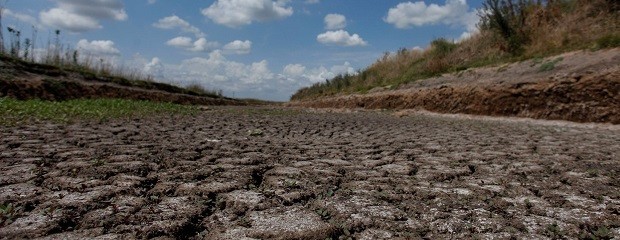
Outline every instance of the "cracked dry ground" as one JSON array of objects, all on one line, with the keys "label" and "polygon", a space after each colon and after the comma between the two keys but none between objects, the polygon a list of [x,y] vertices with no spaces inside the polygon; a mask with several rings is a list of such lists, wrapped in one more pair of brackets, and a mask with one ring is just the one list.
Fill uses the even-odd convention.
[{"label": "cracked dry ground", "polygon": [[0,238],[78,239],[83,238],[114,239],[148,238],[207,239],[339,239],[492,238],[561,238],[598,237],[602,239],[620,236],[620,130],[614,126],[497,119],[472,119],[430,114],[417,114],[401,117],[385,112],[321,113],[299,110],[271,108],[236,108],[224,107],[202,112],[195,116],[163,116],[102,122],[84,121],[71,124],[38,123],[26,126],[0,127],[0,204],[14,209],[3,208]]}]

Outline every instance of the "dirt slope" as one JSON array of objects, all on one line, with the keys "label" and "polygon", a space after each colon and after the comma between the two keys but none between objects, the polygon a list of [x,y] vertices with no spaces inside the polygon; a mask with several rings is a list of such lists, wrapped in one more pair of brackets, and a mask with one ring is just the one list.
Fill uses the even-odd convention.
[{"label": "dirt slope", "polygon": [[91,74],[78,72],[62,69],[52,66],[24,62],[0,56],[0,97],[6,96],[21,99],[65,100],[83,98],[116,98],[170,102],[182,104],[227,105],[246,105],[245,102],[233,99],[202,96],[179,87],[161,83],[142,81],[131,81],[121,78],[95,76]]},{"label": "dirt slope", "polygon": [[596,52],[582,51],[568,53],[544,59],[535,59],[507,65],[469,70],[420,81],[403,86],[395,90],[373,89],[367,94],[358,94],[333,97],[309,101],[291,102],[291,106],[317,107],[322,108],[419,109],[443,113],[459,113],[483,115],[530,117],[530,118],[564,120],[580,122],[602,122],[620,124],[620,48],[615,48]]}]

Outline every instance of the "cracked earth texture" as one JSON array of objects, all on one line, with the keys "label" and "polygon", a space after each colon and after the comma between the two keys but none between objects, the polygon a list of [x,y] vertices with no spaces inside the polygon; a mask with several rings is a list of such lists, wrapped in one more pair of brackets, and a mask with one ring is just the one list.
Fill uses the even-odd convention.
[{"label": "cracked earth texture", "polygon": [[182,239],[377,239],[456,238],[507,239],[512,237],[528,239],[597,237],[603,239],[620,236],[620,132],[617,126],[529,120],[525,121],[415,113],[397,114],[385,111],[335,112],[277,108],[215,107],[196,116],[158,116],[139,119],[121,119],[104,122],[83,121],[65,125],[43,122],[14,127],[0,127],[0,218],[0,238],[83,239],[131,239],[135,238]]}]

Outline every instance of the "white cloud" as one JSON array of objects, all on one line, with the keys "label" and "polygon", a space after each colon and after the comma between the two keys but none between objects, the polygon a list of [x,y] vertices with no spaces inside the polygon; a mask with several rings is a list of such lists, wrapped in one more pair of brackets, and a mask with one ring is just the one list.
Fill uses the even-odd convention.
[{"label": "white cloud", "polygon": [[290,64],[286,66],[285,66],[283,70],[283,74],[289,76],[294,77],[298,77],[303,75],[306,69],[306,67],[300,64]]},{"label": "white cloud", "polygon": [[185,60],[178,65],[174,65],[166,68],[167,76],[171,81],[179,85],[197,84],[209,88],[221,88],[228,92],[235,92],[239,93],[244,92],[249,96],[254,91],[260,90],[266,85],[275,80],[275,75],[269,70],[268,61],[264,60],[248,64],[241,63],[227,60],[219,49],[210,53],[208,58],[197,57]]},{"label": "white cloud", "polygon": [[[398,28],[408,28],[414,26],[420,26],[432,24],[461,25],[471,25],[471,15],[477,15],[473,12],[469,12],[469,7],[465,0],[446,0],[445,5],[432,4],[428,5],[423,1],[419,1],[414,3],[410,2],[400,3],[396,7],[389,9],[388,14],[384,21],[394,25]],[[476,22],[473,22],[474,27]]]},{"label": "white cloud", "polygon": [[184,32],[186,32],[194,34],[197,38],[203,37],[206,35],[201,31],[197,28],[198,27],[193,26],[186,21],[175,15],[171,15],[173,16],[166,17],[159,20],[158,21],[158,22],[153,24],[154,27],[162,29],[173,29],[178,28],[182,30]]},{"label": "white cloud", "polygon": [[217,23],[223,25],[230,27],[238,27],[244,25],[248,25],[255,21],[259,21],[262,22],[279,19],[291,16],[294,13],[292,7],[286,7],[289,1],[285,0],[279,0],[275,1],[269,0],[218,0],[209,7],[201,10],[202,14]]},{"label": "white cloud", "polygon": [[351,46],[366,46],[367,42],[365,41],[357,34],[350,35],[347,31],[341,30],[335,31],[329,31],[318,35],[316,40],[322,43],[328,45]]},{"label": "white cloud", "polygon": [[73,32],[83,32],[102,28],[100,21],[110,19],[110,20],[123,21],[127,19],[128,17],[125,11],[122,1],[118,0],[55,0],[58,6],[56,7],[39,13],[40,22],[48,26],[63,29]]},{"label": "white cloud", "polygon": [[204,38],[200,38],[195,41],[191,38],[187,37],[176,37],[166,42],[167,45],[183,49],[187,51],[196,52],[201,52],[210,51],[217,48],[220,44],[216,42],[209,42]]},{"label": "white cloud", "polygon": [[114,42],[109,40],[97,40],[89,41],[85,39],[81,39],[77,44],[77,48],[79,51],[98,56],[115,56],[120,55],[120,51],[114,46]]},{"label": "white cloud", "polygon": [[176,37],[166,42],[167,45],[182,48],[188,48],[193,46],[193,41],[191,38],[187,37]]},{"label": "white cloud", "polygon": [[225,95],[246,98],[255,98],[286,101],[298,88],[309,86],[317,82],[321,82],[343,73],[356,74],[348,61],[343,64],[327,67],[308,68],[300,64],[291,64],[284,66],[281,73],[275,73],[270,70],[269,62],[264,60],[248,63],[235,62],[227,59],[221,50],[215,50],[206,57],[198,57],[187,59],[177,64],[165,64],[158,58],[147,60],[138,55],[134,61],[144,73],[154,77],[158,80],[181,86],[196,84],[208,89],[222,89]]},{"label": "white cloud", "polygon": [[252,44],[252,42],[248,40],[244,41],[236,40],[234,41],[229,43],[224,46],[223,49],[225,53],[244,54],[249,54],[251,50]]},{"label": "white cloud", "polygon": [[344,15],[336,14],[327,14],[324,19],[325,24],[325,28],[328,30],[344,29],[347,25],[346,21],[346,17]]},{"label": "white cloud", "polygon": [[290,82],[296,82],[300,87],[304,87],[318,82],[322,82],[328,79],[331,79],[341,74],[347,74],[352,75],[356,74],[356,72],[349,62],[345,62],[341,65],[335,65],[330,68],[329,69],[323,66],[316,68],[308,69],[304,66],[300,64],[290,64],[284,67],[282,74],[282,76]]},{"label": "white cloud", "polygon": [[148,0],[148,4],[152,4],[156,3],[157,0]]},{"label": "white cloud", "polygon": [[165,70],[165,68],[163,64],[160,60],[159,58],[155,57],[148,63],[146,63],[143,69],[144,73],[151,76],[157,80],[161,80],[165,78],[164,74]]},{"label": "white cloud", "polygon": [[40,13],[40,19],[42,23],[49,26],[58,28],[62,29],[66,29],[72,32],[83,32],[91,30],[98,29],[102,28],[102,27],[97,20],[92,18],[72,13],[60,8],[54,8],[47,11]]},{"label": "white cloud", "polygon": [[303,3],[308,4],[315,4],[320,3],[320,0],[307,0]]},{"label": "white cloud", "polygon": [[11,11],[10,9],[4,9],[2,13],[3,13],[4,16],[13,18],[18,20],[19,21],[26,23],[37,28],[42,28],[36,18],[27,14],[20,13]]}]

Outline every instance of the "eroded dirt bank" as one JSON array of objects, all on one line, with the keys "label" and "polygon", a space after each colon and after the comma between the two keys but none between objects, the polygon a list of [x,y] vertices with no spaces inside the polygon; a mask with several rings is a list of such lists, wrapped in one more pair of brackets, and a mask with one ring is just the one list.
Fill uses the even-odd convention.
[{"label": "eroded dirt bank", "polygon": [[0,56],[0,97],[10,97],[22,100],[32,99],[53,100],[65,100],[85,98],[93,99],[98,98],[115,98],[169,102],[180,104],[225,105],[248,105],[247,102],[222,97],[218,98],[200,95],[179,87],[161,83],[146,81],[130,81],[126,79],[117,77],[100,77],[88,72],[80,72],[63,69],[52,66],[20,61]]},{"label": "eroded dirt bank", "polygon": [[10,204],[13,210],[1,212],[0,238],[78,239],[83,238],[114,239],[148,238],[209,239],[334,239],[352,237],[356,239],[408,239],[422,237],[433,239],[459,238],[502,239],[512,238],[535,239],[596,236],[602,239],[620,236],[620,129],[613,125],[606,125],[484,119],[413,113],[395,115],[389,112],[313,112],[306,110],[225,107],[216,108],[194,117],[158,117],[97,122],[82,122],[66,125],[40,123],[18,127],[0,127],[0,200],[4,210]]},{"label": "eroded dirt bank", "polygon": [[421,109],[443,113],[460,113],[482,115],[527,117],[542,119],[567,120],[578,122],[602,122],[620,124],[620,48],[595,52],[583,51],[569,53],[545,59],[536,59],[497,67],[468,70],[431,79],[424,80],[400,87],[396,90],[374,89],[371,93],[332,97],[315,100],[289,103],[293,106],[341,108],[396,109]]}]

